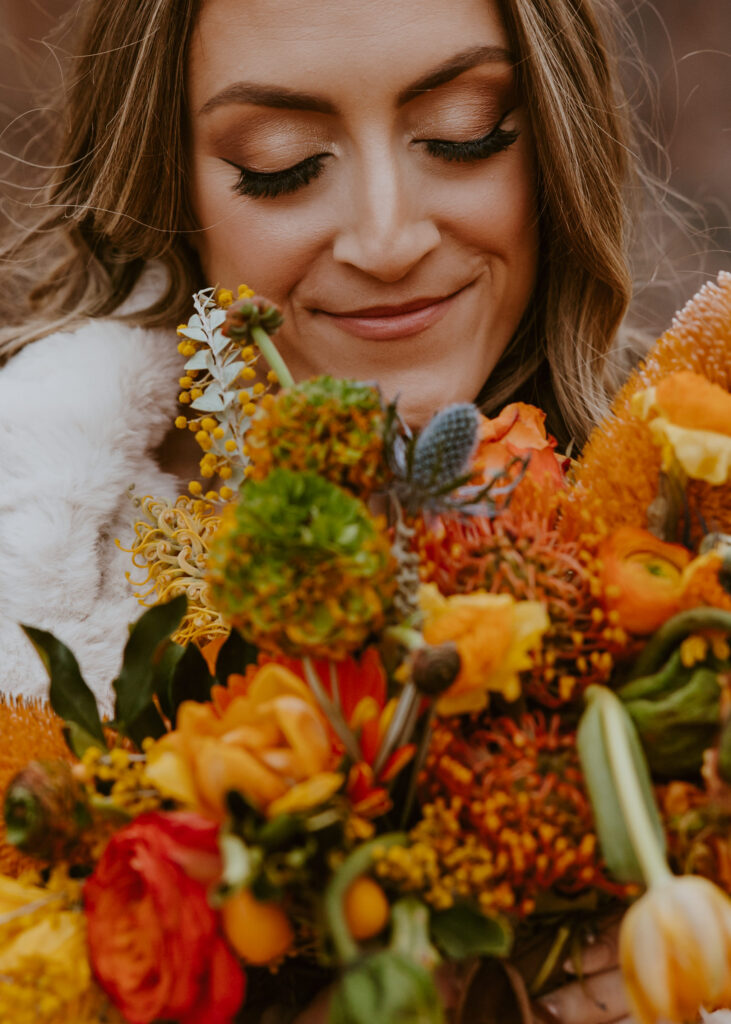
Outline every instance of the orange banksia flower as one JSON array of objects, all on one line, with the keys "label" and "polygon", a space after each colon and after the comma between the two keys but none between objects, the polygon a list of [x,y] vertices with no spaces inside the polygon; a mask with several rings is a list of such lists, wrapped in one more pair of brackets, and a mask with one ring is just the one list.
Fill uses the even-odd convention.
[{"label": "orange banksia flower", "polygon": [[[721,272],[717,282],[706,284],[675,318],[671,326],[654,345],[645,361],[631,376],[614,401],[610,415],[592,434],[576,469],[575,482],[565,500],[563,528],[574,533],[602,524],[608,529],[626,524],[646,528],[648,508],[657,494],[662,457],[649,426],[637,417],[632,410],[633,397],[640,391],[658,384],[665,376],[680,371],[693,371],[727,391],[731,390],[731,274]],[[702,516],[708,528],[722,532],[731,532],[731,491],[728,484],[719,486],[693,481],[688,488],[691,509]]]}]

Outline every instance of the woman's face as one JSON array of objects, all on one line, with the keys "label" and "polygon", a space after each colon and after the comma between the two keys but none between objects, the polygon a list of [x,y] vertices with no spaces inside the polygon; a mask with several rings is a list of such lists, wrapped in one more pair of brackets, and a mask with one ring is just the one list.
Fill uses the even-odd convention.
[{"label": "woman's face", "polygon": [[447,403],[474,399],[516,330],[534,287],[538,242],[533,149],[528,122],[517,92],[506,34],[494,1],[474,0],[206,0],[191,45],[188,83],[192,146],[192,205],[199,230],[192,235],[208,282],[231,288],[243,282],[280,305],[287,319],[276,341],[296,380],[321,373],[379,381],[387,398],[400,394],[402,413],[416,425]]}]

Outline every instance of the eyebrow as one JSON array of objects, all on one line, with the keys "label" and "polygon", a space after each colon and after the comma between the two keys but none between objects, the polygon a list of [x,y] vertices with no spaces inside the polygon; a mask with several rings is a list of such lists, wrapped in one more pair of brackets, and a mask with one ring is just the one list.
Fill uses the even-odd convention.
[{"label": "eyebrow", "polygon": [[[246,82],[236,82],[228,86],[207,100],[199,110],[200,115],[207,114],[221,106],[229,104],[250,104],[279,109],[304,110],[333,115],[338,112],[336,106],[324,97],[279,86],[270,86]],[[497,46],[478,46],[462,51],[438,66],[400,92],[397,98],[397,105],[401,107],[417,96],[449,82],[470,69],[488,63],[513,63],[512,55],[507,49]]]}]

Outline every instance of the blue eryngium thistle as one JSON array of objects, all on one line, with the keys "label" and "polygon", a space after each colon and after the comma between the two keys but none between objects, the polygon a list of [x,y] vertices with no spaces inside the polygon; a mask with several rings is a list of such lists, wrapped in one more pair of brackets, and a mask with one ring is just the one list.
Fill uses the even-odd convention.
[{"label": "blue eryngium thistle", "polygon": [[477,441],[480,416],[476,406],[470,403],[458,403],[449,406],[435,415],[417,439],[414,447],[410,478],[414,487],[423,491],[438,492],[463,476],[467,472]]}]

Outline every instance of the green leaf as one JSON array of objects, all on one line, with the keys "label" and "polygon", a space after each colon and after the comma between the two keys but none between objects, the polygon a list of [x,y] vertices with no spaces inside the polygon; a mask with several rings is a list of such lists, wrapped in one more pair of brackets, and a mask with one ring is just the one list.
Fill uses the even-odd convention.
[{"label": "green leaf", "polygon": [[164,735],[167,731],[165,723],[155,705],[151,702],[134,720],[125,722],[123,726],[117,726],[141,749],[144,740],[148,738],[156,739]]},{"label": "green leaf", "polygon": [[71,651],[49,632],[22,624],[24,631],[40,656],[50,676],[49,700],[54,711],[68,724],[78,727],[86,737],[88,746],[92,744],[106,749],[106,744],[95,696],[82,677],[77,660]]},{"label": "green leaf", "polygon": [[115,709],[115,719],[118,728],[130,735],[129,728],[135,722],[142,722],[141,716],[152,703],[155,692],[155,670],[162,657],[171,635],[177,628],[184,615],[187,603],[185,595],[181,595],[164,604],[157,605],[147,610],[133,626],[125,648],[121,672],[113,684],[116,696]]},{"label": "green leaf", "polygon": [[196,644],[190,644],[182,649],[182,655],[177,659],[169,684],[168,694],[171,711],[170,717],[174,720],[175,716],[180,705],[183,701],[190,700],[198,702],[204,702],[210,700],[211,688],[216,680],[209,672],[207,664]]},{"label": "green leaf", "polygon": [[[587,787],[593,808],[597,833],[603,855],[610,871],[619,882],[644,884],[646,880],[641,866],[642,852],[635,850],[618,789],[617,774],[618,768],[635,777],[640,797],[633,814],[642,820],[646,845],[655,843],[658,854],[664,855],[666,839],[655,801],[649,771],[635,727],[619,699],[603,686],[587,690],[588,705],[581,719],[577,734],[577,746]],[[622,749],[612,749],[608,741],[611,714],[621,723]]]},{"label": "green leaf", "polygon": [[153,669],[153,688],[158,697],[163,714],[170,720],[175,720],[175,709],[172,700],[173,679],[179,662],[187,649],[171,640],[163,649],[160,656]]},{"label": "green leaf", "polygon": [[256,663],[258,655],[257,647],[246,641],[236,629],[232,628],[228,637],[219,651],[216,661],[216,678],[222,685],[226,684],[229,675],[237,673],[243,674],[249,664]]},{"label": "green leaf", "polygon": [[64,725],[63,730],[64,737],[69,748],[77,757],[81,759],[88,748],[100,746],[99,740],[75,722],[66,721]]},{"label": "green leaf", "polygon": [[451,959],[462,959],[473,956],[507,956],[511,951],[513,940],[512,930],[503,919],[484,915],[476,908],[467,904],[458,904],[449,909],[431,913],[431,932],[434,940],[443,952]]}]

